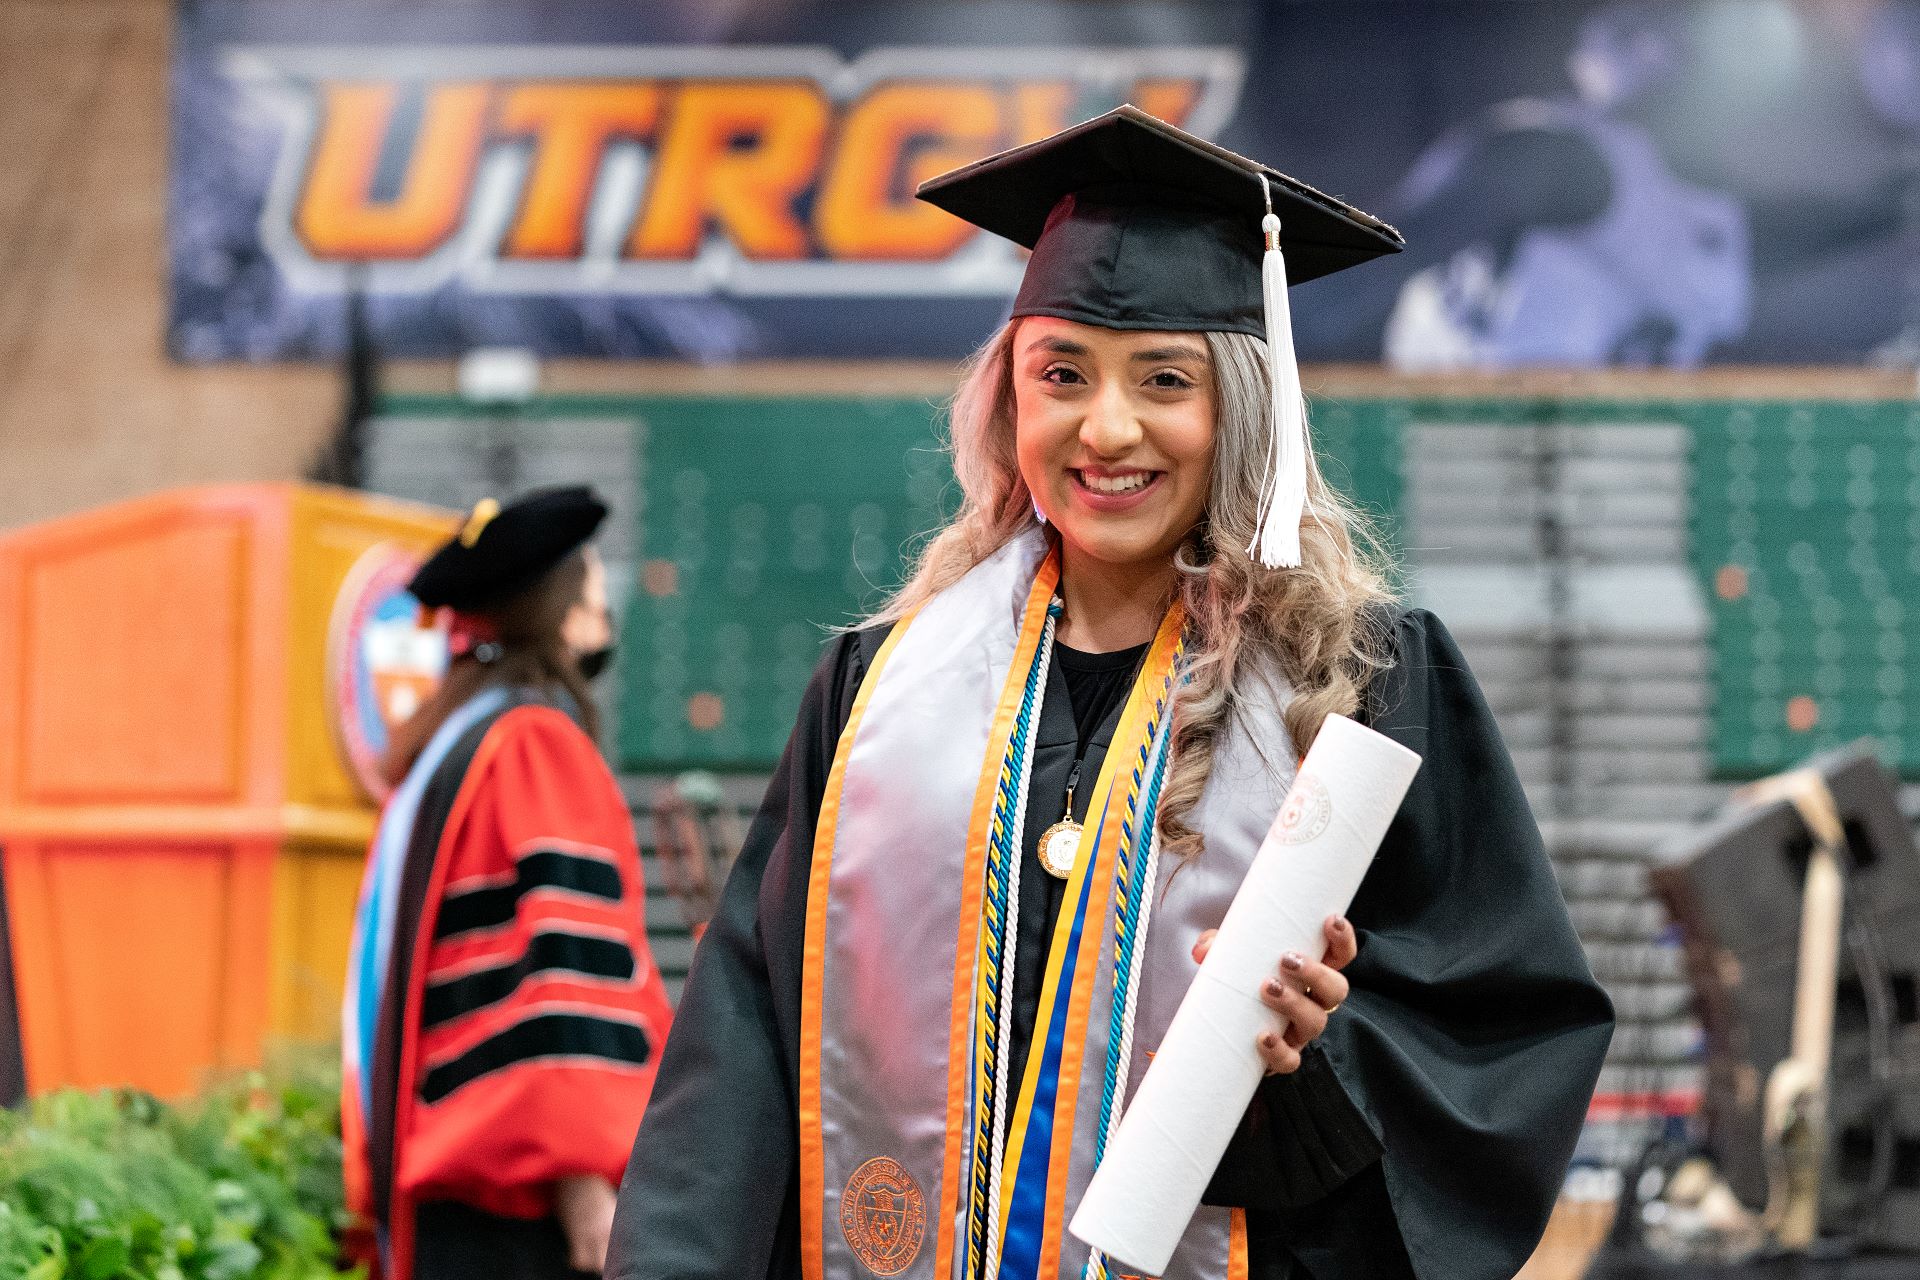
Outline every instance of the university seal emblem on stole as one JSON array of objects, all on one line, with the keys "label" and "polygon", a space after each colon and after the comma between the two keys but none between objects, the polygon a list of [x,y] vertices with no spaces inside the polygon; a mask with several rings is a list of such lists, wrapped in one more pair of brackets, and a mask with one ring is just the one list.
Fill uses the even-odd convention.
[{"label": "university seal emblem on stole", "polygon": [[1332,805],[1328,789],[1317,777],[1303,774],[1297,779],[1282,808],[1277,824],[1279,839],[1288,844],[1303,844],[1316,838],[1325,831],[1330,822]]},{"label": "university seal emblem on stole", "polygon": [[851,1175],[840,1198],[840,1223],[849,1245],[861,1263],[876,1275],[893,1277],[912,1264],[923,1243],[926,1224],[924,1195],[916,1180],[896,1161],[887,1157],[875,1157],[862,1163]]}]

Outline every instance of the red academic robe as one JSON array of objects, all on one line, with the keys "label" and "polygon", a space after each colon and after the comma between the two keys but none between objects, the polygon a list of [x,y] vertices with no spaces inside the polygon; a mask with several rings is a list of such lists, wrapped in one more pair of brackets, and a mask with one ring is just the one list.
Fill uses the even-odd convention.
[{"label": "red academic robe", "polygon": [[429,769],[405,847],[376,1035],[364,1064],[371,1088],[357,1091],[350,1057],[346,1110],[350,1199],[381,1227],[385,1280],[410,1280],[415,1271],[416,1211],[428,1202],[451,1202],[504,1219],[536,1221],[551,1215],[555,1180],[588,1173],[619,1183],[649,1092],[672,1013],[645,935],[643,878],[625,799],[591,739],[562,710],[517,698],[473,723],[439,756],[415,767]]}]

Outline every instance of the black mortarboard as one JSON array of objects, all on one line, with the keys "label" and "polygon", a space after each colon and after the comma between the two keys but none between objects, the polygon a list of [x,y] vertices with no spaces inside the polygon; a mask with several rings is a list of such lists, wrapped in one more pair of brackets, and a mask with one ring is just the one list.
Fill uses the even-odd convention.
[{"label": "black mortarboard", "polygon": [[1195,137],[1130,105],[1079,125],[926,181],[916,194],[967,221],[1033,250],[1012,314],[1054,316],[1110,328],[1179,331],[1232,331],[1267,337],[1261,289],[1262,217],[1268,206],[1261,176],[1271,184],[1272,210],[1281,220],[1287,281],[1295,285],[1401,249],[1404,241],[1390,225],[1284,174]]},{"label": "black mortarboard", "polygon": [[1300,565],[1299,527],[1306,503],[1308,444],[1303,403],[1286,288],[1403,248],[1403,239],[1390,225],[1280,172],[1195,137],[1130,105],[1034,143],[1000,153],[920,184],[918,197],[1033,250],[1011,316],[1049,316],[1114,329],[1244,333],[1267,340],[1272,412],[1260,517],[1250,553],[1269,568]]},{"label": "black mortarboard", "polygon": [[533,491],[504,506],[490,498],[478,503],[458,534],[435,552],[414,576],[408,590],[425,606],[471,611],[498,604],[529,588],[591,538],[607,514],[607,505],[585,486],[570,486]]}]

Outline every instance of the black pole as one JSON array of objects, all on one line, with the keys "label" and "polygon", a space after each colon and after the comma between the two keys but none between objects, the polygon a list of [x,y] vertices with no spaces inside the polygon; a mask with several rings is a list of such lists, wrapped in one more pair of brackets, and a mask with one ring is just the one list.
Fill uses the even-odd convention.
[{"label": "black pole", "polygon": [[364,488],[366,481],[367,426],[377,411],[379,392],[379,356],[367,310],[364,264],[357,264],[350,268],[345,303],[346,345],[342,369],[344,396],[341,417],[333,437],[312,468],[313,480],[350,488]]}]

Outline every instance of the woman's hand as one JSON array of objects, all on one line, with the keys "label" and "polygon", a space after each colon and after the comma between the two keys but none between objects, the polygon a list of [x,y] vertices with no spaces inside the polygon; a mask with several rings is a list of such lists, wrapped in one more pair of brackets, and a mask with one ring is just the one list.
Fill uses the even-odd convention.
[{"label": "woman's hand", "polygon": [[617,1197],[613,1184],[596,1175],[562,1177],[554,1185],[555,1212],[568,1244],[569,1265],[573,1270],[598,1276],[604,1271]]},{"label": "woman's hand", "polygon": [[[1270,1074],[1287,1074],[1299,1069],[1303,1047],[1324,1032],[1330,1014],[1345,1000],[1350,986],[1341,972],[1357,955],[1357,940],[1353,929],[1344,916],[1329,917],[1322,928],[1328,945],[1324,961],[1314,962],[1295,952],[1284,955],[1275,974],[1264,981],[1259,995],[1263,1003],[1289,1020],[1284,1036],[1268,1030],[1259,1037],[1257,1048]],[[1218,930],[1206,930],[1192,948],[1195,962],[1204,961]]]}]

